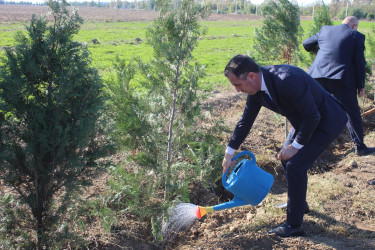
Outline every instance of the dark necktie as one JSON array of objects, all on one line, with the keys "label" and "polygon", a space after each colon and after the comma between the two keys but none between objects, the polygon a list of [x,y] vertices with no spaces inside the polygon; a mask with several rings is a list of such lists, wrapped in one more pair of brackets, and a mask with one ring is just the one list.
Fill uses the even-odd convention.
[{"label": "dark necktie", "polygon": [[267,105],[267,107],[274,111],[277,111],[277,107],[275,103],[271,98],[265,91],[261,91],[261,95],[264,101]]}]

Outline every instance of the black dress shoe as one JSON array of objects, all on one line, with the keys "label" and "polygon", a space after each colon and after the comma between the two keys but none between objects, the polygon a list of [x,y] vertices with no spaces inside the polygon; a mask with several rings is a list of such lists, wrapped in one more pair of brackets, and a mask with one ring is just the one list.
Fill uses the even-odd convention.
[{"label": "black dress shoe", "polygon": [[[286,210],[287,208],[287,203],[281,203],[276,205],[275,206],[275,207],[281,209]],[[306,202],[305,206],[305,210],[304,213],[306,214],[310,212],[309,206],[307,202]]]},{"label": "black dress shoe", "polygon": [[267,234],[272,235],[276,235],[280,237],[287,237],[296,236],[300,236],[304,235],[302,224],[296,227],[293,227],[286,222],[281,225],[269,231]]},{"label": "black dress shoe", "polygon": [[356,147],[355,152],[357,156],[363,156],[370,155],[375,153],[375,147],[367,147],[359,149],[357,148]]}]

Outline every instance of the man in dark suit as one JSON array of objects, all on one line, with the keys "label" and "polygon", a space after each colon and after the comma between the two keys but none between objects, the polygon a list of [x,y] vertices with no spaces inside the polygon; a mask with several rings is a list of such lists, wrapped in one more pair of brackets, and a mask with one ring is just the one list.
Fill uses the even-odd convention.
[{"label": "man in dark suit", "polygon": [[345,18],[341,25],[331,26],[323,26],[319,32],[304,41],[303,45],[306,51],[315,51],[319,49],[315,59],[309,70],[309,74],[319,82],[325,89],[336,97],[343,105],[350,118],[348,125],[349,132],[355,145],[355,151],[358,156],[368,155],[375,152],[375,148],[370,148],[365,145],[363,141],[363,131],[362,120],[357,95],[360,97],[364,95],[365,75],[365,66],[366,64],[364,56],[365,42],[365,36],[357,31],[359,21],[355,16],[350,16]]},{"label": "man in dark suit", "polygon": [[230,60],[225,69],[225,75],[238,92],[243,92],[248,94],[244,111],[235,129],[227,148],[223,162],[223,173],[231,165],[234,153],[247,136],[262,106],[263,106],[286,117],[293,126],[278,156],[285,170],[288,188],[287,221],[281,225],[268,232],[283,237],[303,234],[302,222],[306,206],[307,178],[307,172],[317,158],[342,131],[348,119],[347,115],[337,100],[327,92],[310,76],[300,68],[289,65],[280,65],[260,67],[249,57],[245,55],[237,55]]}]

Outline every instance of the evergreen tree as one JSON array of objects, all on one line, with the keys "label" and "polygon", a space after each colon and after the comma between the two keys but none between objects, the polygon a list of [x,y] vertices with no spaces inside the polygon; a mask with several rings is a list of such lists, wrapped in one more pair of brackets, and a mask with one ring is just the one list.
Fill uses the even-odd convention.
[{"label": "evergreen tree", "polygon": [[[293,59],[298,58],[295,53],[298,49],[299,41],[303,34],[303,30],[300,24],[300,17],[299,8],[297,4],[292,3],[287,0],[270,0],[262,7],[261,14],[263,19],[261,28],[255,28],[255,41],[254,48],[259,58],[269,61],[276,61],[279,63],[284,63],[291,64]],[[288,133],[289,132],[287,119],[285,117],[285,137]]]},{"label": "evergreen tree", "polygon": [[201,67],[198,63],[194,63],[192,53],[197,44],[202,31],[198,22],[199,17],[206,17],[208,12],[207,8],[203,9],[197,6],[193,0],[184,0],[180,2],[180,8],[174,11],[170,11],[169,1],[161,0],[157,2],[160,12],[159,17],[148,30],[148,41],[154,50],[155,60],[151,63],[142,68],[150,86],[148,95],[151,101],[155,101],[156,113],[155,120],[159,125],[154,124],[155,127],[161,125],[168,130],[160,130],[164,134],[166,131],[167,140],[163,140],[162,144],[158,145],[158,148],[166,148],[165,154],[166,158],[162,157],[159,163],[163,166],[163,179],[165,183],[165,202],[169,201],[172,196],[169,192],[171,181],[171,169],[174,164],[178,163],[178,156],[183,149],[179,150],[181,137],[189,126],[190,127],[194,124],[196,115],[200,108],[199,101],[197,93],[199,88],[198,83],[199,78],[203,77]]},{"label": "evergreen tree", "polygon": [[[330,17],[329,8],[327,5],[326,6],[322,0],[320,8],[317,9],[314,15],[313,20],[313,24],[312,28],[309,33],[309,37],[315,34],[320,31],[321,27],[325,25],[333,25],[333,23]],[[307,66],[310,66],[313,62],[319,49],[318,44],[309,54],[309,58],[304,62]]]},{"label": "evergreen tree", "polygon": [[253,47],[259,57],[270,62],[275,60],[280,63],[286,63],[291,64],[294,57],[294,53],[298,48],[299,40],[302,35],[303,30],[300,24],[299,8],[297,4],[292,3],[287,0],[271,0],[266,2],[266,4],[262,6],[261,11],[262,18],[263,18],[261,27],[255,29],[255,43]]},{"label": "evergreen tree", "polygon": [[316,11],[313,18],[313,24],[312,28],[309,33],[309,36],[311,36],[315,34],[320,30],[322,26],[327,25],[333,25],[333,23],[330,17],[329,8],[329,6],[325,5],[325,4],[322,0],[320,7]]},{"label": "evergreen tree", "polygon": [[84,186],[90,184],[92,178],[100,168],[98,159],[106,155],[107,151],[100,140],[102,134],[99,117],[105,100],[101,92],[103,85],[96,69],[91,67],[91,59],[87,48],[76,42],[72,41],[73,35],[77,34],[83,21],[76,12],[68,13],[66,0],[58,1],[49,0],[47,5],[51,8],[52,23],[47,23],[47,16],[36,19],[34,15],[25,33],[18,32],[15,37],[15,46],[11,49],[7,49],[0,72],[0,177],[5,185],[12,186],[32,214],[32,221],[26,221],[21,218],[13,218],[17,222],[8,220],[13,225],[35,229],[37,236],[36,248],[41,249],[53,245],[56,238],[60,237],[57,228],[64,214],[73,202],[73,195]]},{"label": "evergreen tree", "polygon": [[[188,157],[192,155],[197,141],[207,144],[212,143],[203,141],[203,136],[198,139],[197,119],[201,118],[199,87],[198,82],[203,76],[203,67],[194,60],[192,53],[204,31],[199,25],[198,18],[205,18],[208,12],[208,8],[195,4],[194,0],[181,0],[177,9],[169,0],[160,0],[156,2],[159,12],[159,16],[152,24],[147,32],[147,38],[154,51],[154,58],[149,62],[138,61],[139,74],[134,80],[135,66],[132,62],[117,61],[115,67],[117,74],[108,84],[111,99],[109,105],[114,120],[117,128],[117,136],[131,153],[131,158],[136,164],[133,177],[128,174],[121,177],[124,184],[128,185],[128,191],[132,190],[132,195],[137,194],[138,198],[130,200],[122,195],[122,199],[130,209],[137,203],[139,208],[131,211],[136,213],[143,212],[143,216],[149,216],[155,238],[160,239],[160,230],[159,217],[165,215],[166,209],[175,201],[188,201],[189,183],[199,175],[194,167],[201,169],[201,165],[195,164],[192,160],[188,161]],[[212,153],[211,159],[215,156],[221,160],[222,156]],[[210,148],[206,147],[204,154],[210,154]],[[133,86],[142,86],[135,91]],[[139,180],[132,183],[131,178]],[[216,173],[221,174],[219,169]]]}]

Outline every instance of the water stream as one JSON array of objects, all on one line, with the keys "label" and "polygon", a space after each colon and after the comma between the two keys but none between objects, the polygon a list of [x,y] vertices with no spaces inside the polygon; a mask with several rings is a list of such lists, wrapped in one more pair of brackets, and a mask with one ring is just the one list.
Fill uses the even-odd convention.
[{"label": "water stream", "polygon": [[169,221],[162,226],[162,233],[164,237],[165,241],[166,240],[172,239],[177,233],[184,231],[188,231],[198,219],[195,212],[196,205],[189,203],[180,203],[175,206],[169,210]]}]

